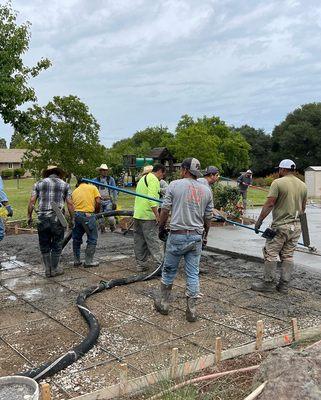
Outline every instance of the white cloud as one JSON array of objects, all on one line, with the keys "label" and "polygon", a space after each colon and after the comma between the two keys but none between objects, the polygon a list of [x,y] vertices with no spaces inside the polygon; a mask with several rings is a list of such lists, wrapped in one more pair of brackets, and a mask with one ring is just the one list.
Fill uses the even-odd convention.
[{"label": "white cloud", "polygon": [[315,0],[307,2],[290,0],[249,0],[241,2],[234,0],[203,0],[199,2],[192,0],[53,0],[49,2],[42,0],[14,0],[13,5],[20,13],[20,20],[30,20],[32,24],[32,42],[26,61],[31,64],[44,55],[53,60],[53,67],[40,75],[33,83],[41,103],[45,103],[55,95],[77,94],[87,103],[102,127],[102,137],[105,144],[109,145],[117,138],[128,136],[137,130],[153,124],[169,125],[172,129],[181,115],[187,113],[196,116],[206,114],[217,114],[231,124],[237,125],[245,123],[264,128],[269,131],[295,107],[306,102],[320,100],[320,90],[319,75],[321,66],[320,43],[321,5]]}]

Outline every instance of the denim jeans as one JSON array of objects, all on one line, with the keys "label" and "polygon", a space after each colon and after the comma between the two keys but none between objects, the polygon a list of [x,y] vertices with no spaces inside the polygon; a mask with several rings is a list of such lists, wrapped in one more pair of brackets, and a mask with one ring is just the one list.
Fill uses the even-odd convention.
[{"label": "denim jeans", "polygon": [[75,214],[75,225],[72,232],[72,238],[74,243],[79,250],[82,243],[83,236],[86,232],[87,236],[87,243],[89,244],[96,245],[97,243],[98,234],[96,220],[94,213],[90,217],[86,216],[86,213],[77,211]]},{"label": "denim jeans", "polygon": [[0,241],[2,241],[5,235],[5,231],[3,219],[1,217],[0,220]]},{"label": "denim jeans", "polygon": [[[101,212],[105,212],[110,211],[112,210],[113,202],[110,200],[102,200],[101,203]],[[115,217],[112,216],[107,218],[109,224],[115,227],[116,223]],[[99,220],[99,224],[102,225],[104,225],[104,217],[101,217]]]},{"label": "denim jeans", "polygon": [[201,256],[202,244],[202,236],[195,234],[170,234],[166,244],[166,249],[162,275],[162,282],[166,285],[172,284],[177,274],[179,263],[181,258],[184,257],[186,278],[186,296],[191,297],[197,297],[199,293],[199,264]]},{"label": "denim jeans", "polygon": [[65,230],[58,220],[56,216],[46,217],[48,216],[39,216],[37,226],[39,242],[40,249],[41,253],[52,253],[56,255],[60,255],[62,250],[62,244]]}]

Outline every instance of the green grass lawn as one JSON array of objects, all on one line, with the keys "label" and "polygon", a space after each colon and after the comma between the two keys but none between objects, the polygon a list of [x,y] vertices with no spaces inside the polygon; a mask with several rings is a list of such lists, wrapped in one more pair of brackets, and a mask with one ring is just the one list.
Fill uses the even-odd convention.
[{"label": "green grass lawn", "polygon": [[267,196],[268,192],[266,192],[262,190],[251,188],[249,188],[248,191],[248,199],[249,205],[257,206],[261,206],[265,203]]}]

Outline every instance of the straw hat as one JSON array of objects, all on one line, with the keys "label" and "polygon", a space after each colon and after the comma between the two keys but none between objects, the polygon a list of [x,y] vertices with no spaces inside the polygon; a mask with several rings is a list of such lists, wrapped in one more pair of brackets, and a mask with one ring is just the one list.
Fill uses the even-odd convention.
[{"label": "straw hat", "polygon": [[55,165],[49,165],[43,172],[42,174],[44,178],[45,178],[54,173],[55,173],[61,177],[63,177],[65,175],[65,171],[61,168]]},{"label": "straw hat", "polygon": [[153,166],[151,165],[146,165],[143,169],[142,175],[145,175],[153,171]]},{"label": "straw hat", "polygon": [[97,171],[104,170],[108,170],[109,169],[107,165],[108,164],[101,164],[99,168],[98,166],[96,169]]}]

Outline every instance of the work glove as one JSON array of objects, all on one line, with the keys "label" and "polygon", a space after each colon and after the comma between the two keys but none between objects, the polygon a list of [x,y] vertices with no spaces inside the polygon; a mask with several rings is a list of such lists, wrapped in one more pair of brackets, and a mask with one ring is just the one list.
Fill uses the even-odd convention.
[{"label": "work glove", "polygon": [[7,205],[6,208],[8,217],[12,217],[13,215],[13,210],[11,206],[9,205]]},{"label": "work glove", "polygon": [[257,220],[255,224],[255,233],[258,234],[260,233],[259,230],[262,224],[262,221],[261,220]]},{"label": "work glove", "polygon": [[159,226],[159,234],[158,236],[161,241],[166,242],[168,237],[168,229],[167,229],[163,226]]},{"label": "work glove", "polygon": [[204,238],[203,236],[202,243],[202,250],[204,250],[206,248],[207,244],[207,238]]},{"label": "work glove", "polygon": [[112,210],[116,210],[117,209],[117,205],[118,204],[114,203],[112,205]]}]

